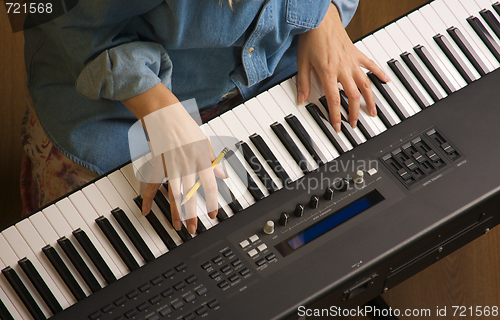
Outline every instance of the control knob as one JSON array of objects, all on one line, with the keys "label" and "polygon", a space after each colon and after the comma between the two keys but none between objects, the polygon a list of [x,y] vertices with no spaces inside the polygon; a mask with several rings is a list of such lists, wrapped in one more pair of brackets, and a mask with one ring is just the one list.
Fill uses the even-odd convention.
[{"label": "control knob", "polygon": [[294,215],[297,217],[302,217],[304,212],[304,206],[301,204],[297,204],[295,208]]},{"label": "control knob", "polygon": [[280,217],[279,221],[280,225],[284,226],[288,223],[289,215],[288,213],[284,212],[282,212],[280,216]]},{"label": "control knob", "polygon": [[319,198],[317,196],[313,195],[314,196],[311,196],[309,203],[309,207],[313,209],[317,208],[319,204]]},{"label": "control knob", "polygon": [[264,230],[264,233],[268,234],[272,234],[274,231],[274,222],[271,220],[269,220],[264,227],[263,232]]}]

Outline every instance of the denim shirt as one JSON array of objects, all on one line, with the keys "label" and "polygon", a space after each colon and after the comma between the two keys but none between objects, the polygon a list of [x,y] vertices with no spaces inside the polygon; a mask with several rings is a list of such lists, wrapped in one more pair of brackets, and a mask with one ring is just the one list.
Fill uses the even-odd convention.
[{"label": "denim shirt", "polygon": [[[40,123],[55,146],[72,160],[100,174],[112,170],[130,159],[127,135],[129,129],[137,120],[120,101],[136,96],[161,82],[171,90],[180,101],[195,98],[199,109],[216,104],[224,94],[236,87],[245,99],[253,96],[278,73],[282,75],[284,70],[296,69],[296,35],[317,27],[325,15],[331,0],[242,0],[233,4],[232,11],[226,0],[107,0],[80,0],[76,7],[55,20],[25,31],[25,56],[28,75],[28,85]],[[355,11],[358,0],[332,0],[339,10],[344,27],[349,22]]]}]

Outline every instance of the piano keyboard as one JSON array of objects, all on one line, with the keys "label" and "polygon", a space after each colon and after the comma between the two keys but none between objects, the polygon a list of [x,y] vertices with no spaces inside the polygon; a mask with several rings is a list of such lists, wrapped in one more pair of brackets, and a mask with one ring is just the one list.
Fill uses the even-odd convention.
[{"label": "piano keyboard", "polygon": [[[201,126],[211,142],[215,155],[226,146],[233,150],[224,163],[230,178],[218,181],[219,213],[216,220],[208,217],[203,192],[198,193],[198,226],[196,234],[190,235],[184,226],[179,232],[172,227],[166,186],[161,186],[148,216],[140,215],[141,193],[145,185],[139,182],[135,175],[147,177],[153,167],[150,155],[129,163],[2,231],[0,237],[0,319],[32,319],[65,318],[66,309],[114,284],[119,288],[122,278],[148,264],[164,259],[166,273],[137,288],[123,288],[120,300],[95,302],[95,309],[86,309],[80,319],[140,319],[157,320],[170,314],[176,319],[194,319],[206,314],[213,319],[222,319],[218,298],[208,299],[203,287],[191,288],[189,294],[175,300],[165,291],[135,306],[125,302],[176,276],[180,281],[172,286],[176,293],[197,280],[194,275],[183,280],[179,274],[186,268],[182,263],[170,269],[169,253],[195,239],[213,227],[283,189],[345,154],[362,145],[369,145],[371,140],[436,103],[488,75],[500,66],[500,3],[488,0],[436,0],[355,43],[358,49],[377,63],[393,81],[384,84],[369,73],[379,116],[369,117],[363,98],[357,128],[349,126],[348,99],[342,91],[342,130],[337,134],[330,124],[323,89],[317,78],[313,76],[309,100],[301,105],[296,104],[297,89],[295,76]],[[223,145],[227,136],[236,137],[239,148]],[[234,274],[242,278],[247,267]],[[269,317],[284,316],[279,311]],[[221,282],[217,285],[222,288],[230,284]],[[201,304],[188,299],[206,302]],[[243,247],[243,242],[235,245]]]}]

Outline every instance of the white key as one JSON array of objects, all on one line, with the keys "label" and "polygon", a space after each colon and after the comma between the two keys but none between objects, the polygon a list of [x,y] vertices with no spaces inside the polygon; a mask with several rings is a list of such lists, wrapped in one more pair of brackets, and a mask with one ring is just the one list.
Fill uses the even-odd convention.
[{"label": "white key", "polygon": [[232,111],[228,111],[220,116],[220,117],[234,136],[238,139],[245,142],[249,147],[258,159],[260,163],[264,168],[273,181],[276,186],[280,189],[284,186],[279,179],[251,141],[249,138],[249,136],[254,133],[248,133],[244,127],[236,116]]},{"label": "white key", "polygon": [[[0,271],[0,287],[3,289],[0,293],[0,298],[6,306],[11,314],[15,319],[32,319],[28,311],[19,297],[13,288],[12,288],[7,280]],[[2,270],[7,266],[3,261],[0,255],[0,270]],[[5,298],[2,294],[3,291],[7,297]]]},{"label": "white key", "polygon": [[260,135],[281,165],[292,181],[296,181],[297,177],[294,172],[289,166],[289,162],[294,162],[292,158],[288,154],[288,158],[282,154],[287,155],[288,153],[285,148],[280,142],[278,143],[269,137],[267,130],[263,130],[248,110],[245,105],[240,105],[232,110],[233,112],[238,118],[240,122],[250,134],[250,135],[256,133]]},{"label": "white key", "polygon": [[[11,300],[12,298],[13,300],[12,294],[16,295],[15,294],[15,292],[11,292],[9,289],[5,288],[5,292],[2,287],[4,284],[0,275],[0,299],[9,312],[11,316],[15,319],[22,319],[22,317]],[[1,267],[3,270],[3,265],[0,265],[0,269]],[[6,282],[5,285],[9,285]]]},{"label": "white key", "polygon": [[[384,71],[385,73],[392,80],[388,84],[393,90],[403,104],[407,109],[410,115],[413,115],[421,110],[420,108],[409,94],[400,81],[393,72],[390,68],[387,63],[391,58],[384,49],[372,34],[361,41],[363,42],[370,52],[372,57]],[[364,51],[363,53],[368,56]]]},{"label": "white key", "polygon": [[86,233],[117,279],[118,279],[130,272],[123,261],[102,232],[95,221],[98,216],[90,205],[86,200],[84,195],[79,191],[55,204],[57,208],[66,219],[70,225],[75,227],[75,229],[79,227]]},{"label": "white key", "polygon": [[141,211],[138,207],[133,200],[137,195],[121,171],[118,170],[107,176],[110,182],[111,182],[124,201],[127,205],[130,210],[137,218],[151,238],[155,243],[159,250],[161,254],[168,252],[168,249],[165,245],[161,239],[148,222],[146,217],[142,215]]},{"label": "white key", "polygon": [[[260,103],[262,109],[268,114],[269,118],[280,122],[284,127],[290,135],[297,145],[301,151],[309,160],[311,166],[315,169],[319,167],[316,162],[309,153],[300,140],[293,131],[293,130],[289,125],[284,118],[289,115],[284,113],[276,102],[268,92],[264,92],[259,94],[256,98]],[[318,153],[323,163],[327,163],[333,159],[330,152],[325,148],[323,144],[313,140],[312,141],[316,146],[319,152]]]},{"label": "white key", "polygon": [[[91,272],[99,283],[101,287],[105,287],[106,283],[97,269],[78,242],[72,236],[72,232],[73,230],[64,217],[55,205],[46,208],[42,211],[49,222],[60,237],[64,236],[69,239]],[[70,239],[73,238],[73,240]]]},{"label": "white key", "polygon": [[337,151],[307,110],[306,107],[309,102],[305,102],[299,105],[297,103],[297,87],[291,78],[278,85],[268,91],[286,115],[292,113],[297,116],[297,117],[314,141],[321,142],[333,157],[337,152]]},{"label": "white key", "polygon": [[[417,89],[421,91],[423,95],[422,100],[423,98],[423,103],[429,106],[435,103],[422,86],[399,56],[402,53],[390,36],[386,30],[382,29],[373,34],[377,40],[378,40],[379,44],[383,44],[383,47],[390,57],[395,59],[399,61],[401,65],[410,76],[410,79],[417,85]],[[417,112],[420,110],[414,110]]]},{"label": "white key", "polygon": [[[255,97],[245,102],[247,109],[253,116],[262,128],[266,130],[268,135],[273,141],[275,145],[279,143],[284,146],[280,139],[276,135],[270,126],[274,123],[277,122],[283,125],[283,122],[287,123],[286,122],[283,117],[275,119],[271,118],[265,109],[274,108],[270,105],[263,106]],[[314,161],[307,151],[300,142],[290,127],[288,125],[284,127],[295,142],[299,142],[297,145],[305,157],[307,161],[307,167],[312,169],[312,164]],[[295,161],[287,150],[286,154],[281,154],[286,157],[289,162],[290,166],[298,178],[302,177],[304,174],[301,169]]]},{"label": "white key", "polygon": [[[31,250],[31,252],[25,252],[17,255],[19,256],[25,255],[32,263],[62,308],[65,309],[71,305],[66,297],[71,296],[71,293],[50,262],[41,250],[46,244],[34,227],[29,219],[24,219],[16,224],[15,226],[19,233],[15,237],[13,240],[18,239],[19,241],[24,240]],[[11,244],[15,244],[17,248],[17,242],[16,242]]]},{"label": "white key", "polygon": [[466,82],[439,47],[432,37],[436,35],[420,12],[416,11],[406,17],[401,19],[396,22],[404,33],[407,35],[409,40],[415,45],[422,44],[434,58],[442,70],[447,73],[448,77],[457,90],[466,86]]},{"label": "white key", "polygon": [[[29,219],[32,223],[46,244],[50,244],[58,254],[70,272],[78,283],[80,287],[84,292],[87,296],[91,294],[91,291],[88,287],[83,279],[62,249],[58,245],[56,240],[60,238],[53,228],[50,223],[42,212],[39,213],[31,216],[30,215]],[[76,303],[76,300],[71,293],[67,298],[71,305],[72,304]]]},{"label": "white key", "polygon": [[[233,193],[236,198],[240,203],[243,208],[245,208],[255,203],[255,201],[247,189],[245,185],[241,182],[232,168],[226,160],[222,160],[224,167],[227,171],[229,178],[223,180]],[[214,133],[208,124],[203,124],[205,125],[200,126],[201,129],[209,139],[215,156],[218,156],[225,147]]]},{"label": "white key", "polygon": [[[279,119],[275,117],[281,116],[280,119],[281,119],[290,114],[283,111],[279,104],[274,99],[269,92],[266,91],[258,95],[257,98],[264,107],[269,114],[272,119]],[[333,160],[333,158],[338,156],[337,149],[333,155],[328,148],[326,148],[325,144],[316,133],[312,130],[307,130],[307,123],[305,124],[302,123],[300,111],[292,114],[297,117],[302,125],[316,145],[321,152],[325,158],[323,162],[325,163]],[[267,105],[274,106],[268,109]],[[312,131],[312,134],[309,132]]]},{"label": "white key", "polygon": [[[147,232],[142,223],[139,222],[139,218],[144,218],[141,214],[135,215],[124,201],[120,195],[107,177],[104,177],[95,183],[101,193],[107,201],[112,208],[119,208],[123,210],[139,234],[153,254],[156,257],[160,256],[163,252],[161,252],[156,242],[154,242],[149,232]],[[158,240],[162,241],[158,237],[157,241]],[[162,248],[165,246],[162,244]],[[157,243],[160,244],[161,242]]]},{"label": "white key", "polygon": [[[467,21],[466,19],[471,15],[479,16],[479,9],[473,0],[462,1],[454,0],[443,0],[455,17],[457,22],[461,24],[461,27],[458,26],[462,32],[488,69],[491,71],[499,67],[500,63],[495,58]],[[450,12],[446,10],[439,4],[443,3],[440,1],[431,7],[438,11],[444,22],[449,17],[451,18]],[[471,10],[471,14],[466,10],[462,4],[462,3],[466,4],[467,8]]]},{"label": "white key", "polygon": [[406,52],[404,51],[411,53],[414,58],[419,62],[428,78],[437,90],[439,94],[443,97],[447,97],[447,94],[425,65],[418,55],[413,52],[413,48],[415,45],[411,43],[404,32],[400,28],[397,23],[393,23],[388,26],[385,29],[389,35],[390,35],[394,42],[399,48],[401,53]]},{"label": "white key", "polygon": [[[464,54],[455,42],[451,37],[446,30],[448,26],[444,24],[440,17],[434,10],[431,6],[428,5],[420,9],[421,14],[422,14],[436,34],[439,33],[447,37],[451,45],[455,50],[466,66],[472,73],[474,75],[475,79],[479,79],[481,77],[477,71]],[[467,39],[467,33],[462,30],[463,29],[459,24],[458,27]],[[471,46],[474,44],[469,41]]]},{"label": "white key", "polygon": [[[17,262],[21,259],[25,257],[26,255],[19,257],[17,253],[21,249],[14,250],[10,243],[13,240],[12,237],[13,234],[18,233],[14,226],[12,226],[5,230],[4,230],[0,236],[0,258],[3,262],[5,266],[9,266],[14,269],[25,286],[31,295],[46,317],[50,317],[52,313],[41,297],[36,290],[22,269]],[[24,247],[25,249],[30,250],[29,248],[22,239],[21,242],[16,244],[16,246]],[[26,318],[31,320],[31,317]]]},{"label": "white key", "polygon": [[[260,180],[246,161],[244,157],[238,149],[234,146],[234,153],[235,155],[248,173],[252,178],[261,191],[266,198],[269,194],[266,188]],[[233,136],[231,132],[227,127],[223,120],[219,117],[218,117],[211,120],[208,124],[216,135],[220,137],[231,137]]]},{"label": "white key", "polygon": [[[153,201],[151,209],[164,228],[168,233],[177,246],[183,243],[176,231],[174,229],[168,221],[155,202]],[[133,164],[128,164],[120,169],[124,176],[128,181],[132,187],[135,191],[137,195],[140,195],[141,189],[145,184],[136,178],[135,174],[136,170],[141,179],[142,177],[136,167],[134,170]]]},{"label": "white key", "polygon": [[111,211],[112,209],[99,191],[95,184],[92,184],[82,189],[83,194],[85,195],[88,201],[92,206],[99,216],[103,216],[107,218],[123,242],[139,265],[140,266],[146,264],[144,260],[133,244],[117,222],[112,215]]}]

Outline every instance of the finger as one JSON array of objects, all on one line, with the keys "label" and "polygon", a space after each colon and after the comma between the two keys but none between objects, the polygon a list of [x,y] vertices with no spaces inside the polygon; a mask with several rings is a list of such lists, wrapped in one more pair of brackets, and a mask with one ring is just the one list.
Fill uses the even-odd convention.
[{"label": "finger", "polygon": [[[190,199],[184,203],[183,209],[185,209],[179,213],[185,213],[185,215],[181,215],[181,219],[186,221],[187,228],[188,232],[192,234],[196,232],[197,224],[197,192],[194,192]],[[195,173],[183,176],[182,180],[183,188],[184,195],[187,195],[196,183],[196,175]]]},{"label": "finger", "polygon": [[390,79],[384,72],[374,61],[370,59],[360,52],[359,52],[361,56],[360,57],[360,66],[361,66],[369,70],[374,74],[381,80],[384,82],[390,82]]},{"label": "finger", "polygon": [[[225,172],[220,163],[216,165],[213,170],[214,170],[215,176],[222,179],[227,179],[228,177],[227,173]],[[212,164],[216,158],[212,148],[211,145],[210,141],[208,140],[209,147],[211,159]]]},{"label": "finger", "polygon": [[169,179],[169,198],[171,210],[172,219],[172,223],[173,227],[177,230],[181,230],[182,225],[180,217],[181,191],[181,178],[176,178],[174,179]]},{"label": "finger", "polygon": [[327,101],[330,118],[332,125],[336,132],[340,132],[341,128],[340,102],[340,96],[336,77],[331,77],[323,73],[319,74],[324,90]]},{"label": "finger", "polygon": [[366,75],[365,73],[360,70],[357,71],[354,77],[357,86],[361,92],[362,95],[364,100],[365,100],[368,112],[371,116],[376,116],[377,114],[376,107],[371,87],[371,83],[369,79]]},{"label": "finger", "polygon": [[207,207],[207,211],[210,217],[210,218],[214,219],[216,217],[218,210],[218,196],[216,179],[214,173],[211,169],[205,169],[199,172],[200,181],[202,185],[205,193],[205,199]]},{"label": "finger", "polygon": [[349,101],[349,122],[352,128],[356,128],[359,116],[360,100],[360,93],[356,85],[356,84],[352,78],[349,78],[341,82]]},{"label": "finger", "polygon": [[161,184],[157,183],[149,183],[146,188],[146,190],[143,197],[142,210],[142,214],[145,215],[149,214],[155,196]]},{"label": "finger", "polygon": [[298,71],[297,76],[297,85],[298,93],[297,100],[298,104],[302,104],[309,98],[310,90],[310,78],[312,69],[311,65],[307,59],[299,59],[298,57],[297,62]]}]

